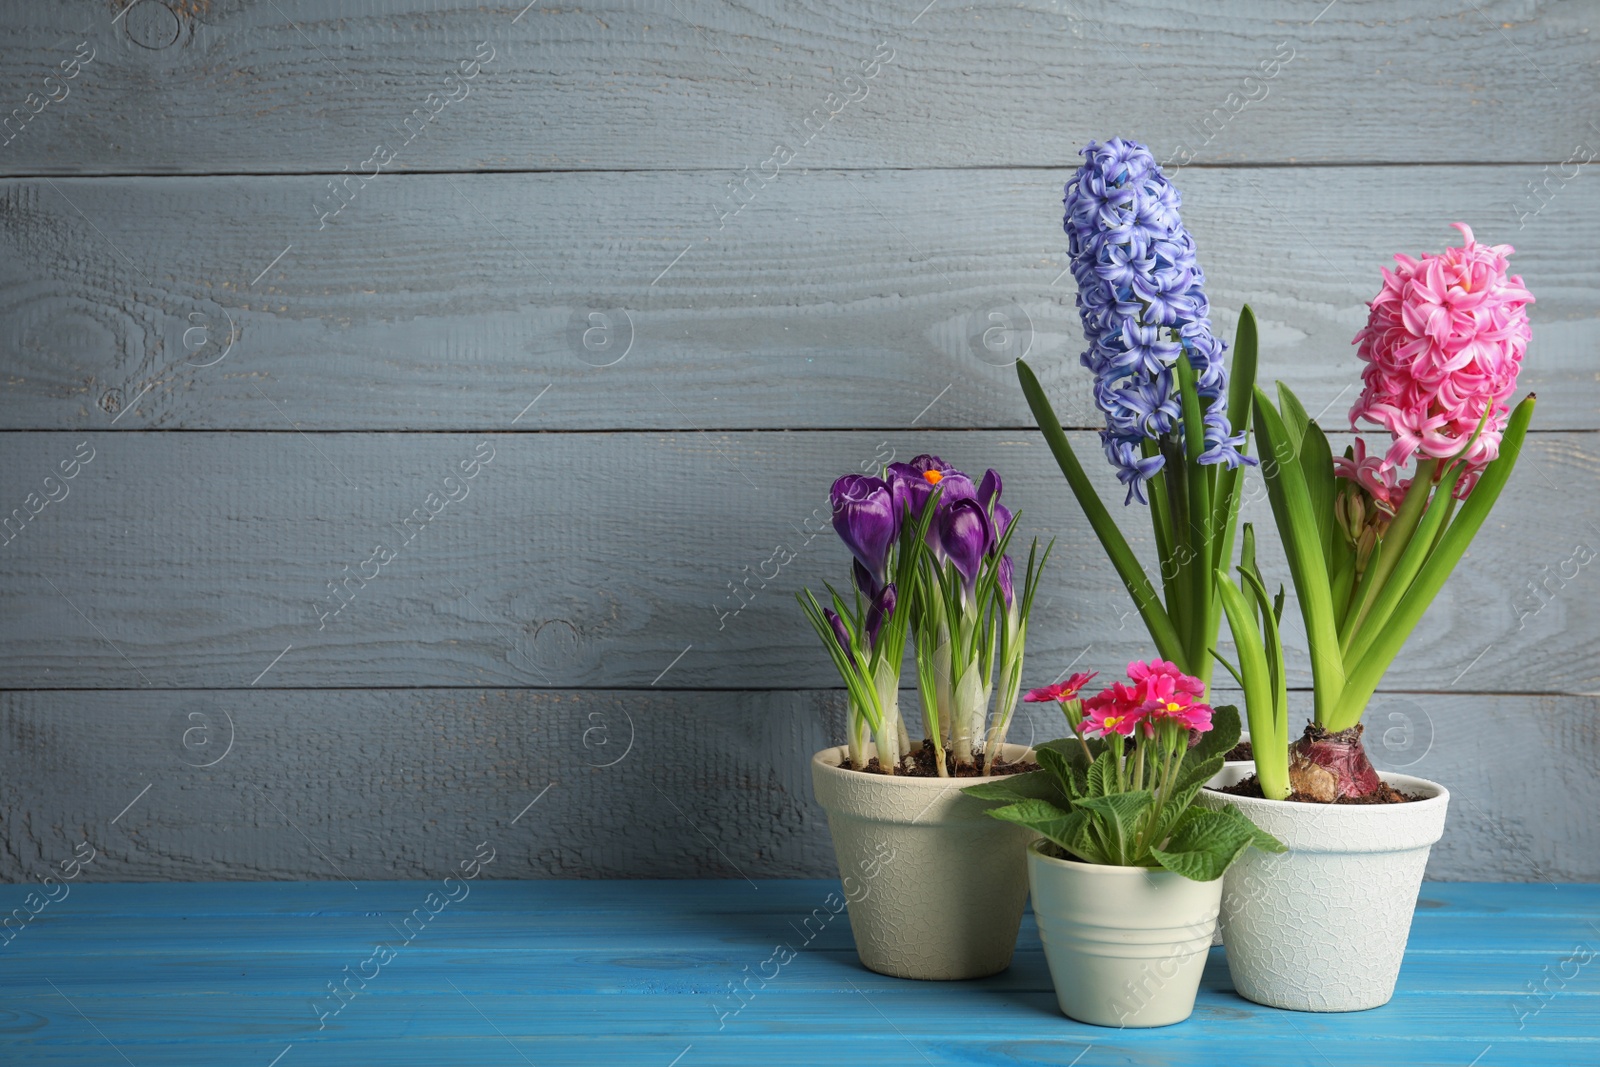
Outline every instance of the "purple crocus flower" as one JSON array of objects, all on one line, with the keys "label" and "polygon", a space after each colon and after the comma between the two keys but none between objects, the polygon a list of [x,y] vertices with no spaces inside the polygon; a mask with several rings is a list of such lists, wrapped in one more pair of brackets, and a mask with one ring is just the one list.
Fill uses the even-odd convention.
[{"label": "purple crocus flower", "polygon": [[1002,494],[1003,485],[1000,475],[994,469],[990,468],[985,473],[978,487],[976,497],[981,504],[986,508]]},{"label": "purple crocus flower", "polygon": [[869,647],[875,647],[878,634],[883,624],[893,615],[897,600],[896,586],[891,582],[883,588],[871,602],[866,617],[866,632]]},{"label": "purple crocus flower", "polygon": [[938,536],[944,553],[961,574],[969,591],[974,587],[983,559],[995,545],[994,525],[986,509],[974,498],[957,500],[946,506],[941,505],[935,520],[938,526]]},{"label": "purple crocus flower", "polygon": [[1012,512],[1003,505],[996,502],[992,510],[992,519],[994,524],[996,544],[1004,537],[1011,524],[1013,516]]},{"label": "purple crocus flower", "polygon": [[1007,555],[1002,557],[997,568],[997,579],[1008,613],[1015,605],[1014,589],[1014,565],[1011,557]]},{"label": "purple crocus flower", "polygon": [[869,598],[875,597],[879,589],[878,582],[874,577],[861,563],[859,559],[854,559],[852,563],[852,574],[856,588]]},{"label": "purple crocus flower", "polygon": [[987,470],[978,488],[976,500],[990,512],[994,526],[995,546],[1003,538],[1012,520],[1012,512],[998,501],[1002,491],[1002,481],[998,472],[991,468]]},{"label": "purple crocus flower", "polygon": [[840,616],[830,608],[825,608],[824,613],[834,633],[836,640],[844,652],[846,657],[853,664],[855,660],[852,650],[849,632]]},{"label": "purple crocus flower", "polygon": [[918,518],[935,488],[939,488],[941,503],[976,496],[976,490],[967,476],[938,457],[926,454],[915,457],[911,462],[890,464],[887,470],[887,478],[893,494],[897,514],[904,515],[908,507],[912,518]]},{"label": "purple crocus flower", "polygon": [[889,552],[899,532],[899,517],[889,485],[883,480],[864,475],[852,474],[836,479],[831,494],[834,528],[856,559],[874,580],[873,588],[881,587],[885,582]]},{"label": "purple crocus flower", "polygon": [[1086,160],[1065,188],[1064,227],[1078,290],[1077,305],[1088,345],[1080,361],[1096,375],[1094,397],[1107,419],[1101,436],[1107,456],[1128,488],[1127,502],[1146,502],[1142,483],[1162,468],[1162,456],[1144,457],[1139,446],[1144,439],[1182,433],[1181,412],[1173,366],[1185,354],[1197,370],[1197,389],[1205,408],[1202,464],[1223,463],[1231,467],[1252,461],[1240,455],[1245,436],[1233,434],[1223,407],[1227,384],[1224,343],[1212,335],[1203,274],[1197,262],[1194,242],[1178,214],[1181,198],[1144,145],[1115,138],[1103,143],[1092,142],[1081,151]]}]

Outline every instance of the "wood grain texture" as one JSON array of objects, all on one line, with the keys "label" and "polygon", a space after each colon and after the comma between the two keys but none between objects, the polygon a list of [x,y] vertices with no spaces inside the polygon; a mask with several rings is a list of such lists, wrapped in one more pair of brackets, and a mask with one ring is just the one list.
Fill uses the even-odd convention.
[{"label": "wood grain texture", "polygon": [[[1521,249],[1513,261],[1538,298],[1524,387],[1541,393],[1533,448],[1496,514],[1387,679],[1368,719],[1379,763],[1445,780],[1461,798],[1432,864],[1437,878],[1595,878],[1592,777],[1599,612],[1591,563],[1600,538],[1600,317],[1600,186],[1580,163],[1600,147],[1589,113],[1600,57],[1592,10],[1567,3],[1259,2],[1218,11],[1188,1],[784,4],[695,0],[567,6],[378,0],[337,11],[315,0],[68,0],[0,8],[0,560],[0,876],[26,878],[92,830],[108,842],[92,878],[311,878],[431,876],[451,866],[457,842],[498,830],[537,789],[556,783],[521,822],[500,877],[782,876],[829,873],[832,856],[802,768],[839,717],[836,683],[790,596],[843,573],[820,492],[834,473],[926,451],[1002,470],[1031,530],[1062,540],[1033,628],[1032,664],[1116,670],[1148,644],[1029,420],[1009,362],[1024,351],[1072,428],[1095,427],[1059,221],[1060,187],[1083,140],[1125,132],[1175,163],[1222,334],[1247,300],[1263,322],[1262,378],[1284,378],[1333,426],[1352,400],[1359,366],[1349,344],[1390,252],[1441,248],[1455,218]],[[593,766],[620,713],[667,772]],[[944,1063],[1052,1059],[1059,1049],[1030,1039],[938,1049]],[[213,738],[216,712],[236,712],[241,748],[204,769],[183,739]],[[63,1044],[28,1048],[28,1063],[110,1052],[83,1027]],[[5,999],[0,1041],[54,1017]],[[639,1036],[613,1058],[661,1065],[678,1053]],[[461,1029],[450,1048],[484,1058],[508,1053]],[[1116,491],[1088,433],[1077,434],[1104,494]],[[194,1062],[267,1031],[247,1020]],[[539,1044],[538,1063],[581,1054],[559,1040]],[[483,441],[496,452],[472,481],[460,478]],[[1287,638],[1297,672],[1305,646],[1291,607]],[[1150,558],[1143,515],[1129,515],[1137,549]],[[1258,484],[1245,517],[1270,526]],[[396,1044],[379,1059],[437,1058]],[[1054,732],[1030,709],[1017,728]],[[1268,577],[1286,573],[1268,537]],[[1481,1050],[1441,1043],[1462,1064]]]},{"label": "wood grain texture", "polygon": [[[0,683],[9,688],[486,685],[726,688],[832,687],[838,681],[792,598],[799,589],[848,580],[847,559],[830,526],[825,487],[835,474],[930,451],[966,469],[1000,468],[1008,504],[1022,511],[1023,535],[1059,538],[1029,630],[1033,670],[1052,676],[1080,656],[1080,666],[1112,671],[1149,652],[1148,637],[1037,432],[499,434],[13,434],[1,436],[0,498],[26,514],[50,475],[82,445],[94,456],[0,551]],[[1593,589],[1599,459],[1593,434],[1537,434],[1497,508],[1386,678],[1387,688],[1444,692],[1589,693],[1600,689],[1600,668],[1591,654],[1600,611]],[[1089,433],[1073,438],[1099,487],[1154,573],[1147,514],[1120,506],[1122,494]],[[1292,682],[1309,683],[1297,609],[1285,611]],[[1243,517],[1272,530],[1264,489],[1252,471]],[[1274,583],[1288,575],[1273,537],[1263,537],[1263,568]],[[493,453],[469,481],[458,468]]]},{"label": "wood grain texture", "polygon": [[[356,169],[379,142],[400,150],[393,170],[758,167],[780,142],[798,151],[793,167],[1058,166],[1085,140],[1108,136],[1107,116],[1160,149],[1209,162],[1558,161],[1596,134],[1581,103],[1596,91],[1594,12],[1581,4],[1492,2],[1465,7],[1436,0],[1399,12],[1380,0],[1349,0],[1332,6],[1276,0],[1220,8],[1179,0],[1131,5],[1102,0],[956,3],[715,3],[709,0],[563,6],[391,0],[335,10],[312,0],[150,4],[149,10],[117,20],[118,3],[77,1],[7,7],[0,19],[0,100],[22,112],[0,154],[5,173],[195,173]],[[45,84],[81,43],[94,57],[69,81]],[[481,43],[495,52],[470,81],[450,82]],[[420,109],[439,111],[427,125],[404,125]]]},{"label": "wood grain texture", "polygon": [[[489,878],[714,877],[731,879],[831,875],[835,869],[825,816],[812,798],[808,756],[843,737],[843,696],[838,691],[302,690],[12,692],[0,696],[0,881],[35,882],[69,859],[82,840],[98,850],[79,881],[443,878],[487,840],[498,855],[484,873]],[[1552,883],[1600,880],[1600,835],[1591,816],[1600,798],[1591,770],[1600,758],[1600,703],[1595,698],[1381,694],[1369,714],[1369,747],[1378,766],[1441,781],[1453,792],[1445,836],[1432,852],[1429,878]],[[1020,741],[1058,736],[1062,726],[1053,710],[1024,705],[1011,737]],[[95,927],[77,917],[66,937],[96,945]],[[601,935],[575,931],[574,946]],[[1505,950],[1533,950],[1508,938]]]},{"label": "wood grain texture", "polygon": [[[1373,1054],[1430,1067],[1480,1062],[1578,1067],[1600,1063],[1593,1022],[1597,993],[1583,965],[1598,888],[1425,883],[1393,1000],[1381,1010],[1343,1015],[1293,1014],[1252,1005],[1233,993],[1222,948],[1212,949],[1192,1018],[1180,1027],[1122,1031],[1084,1026],[1059,1015],[1036,928],[1025,920],[1012,968],[994,978],[964,983],[910,983],[864,971],[850,950],[847,919],[828,914],[841,889],[835,881],[592,883],[479,882],[408,937],[395,926],[439,888],[439,882],[250,885],[76,886],[4,948],[8,997],[0,1012],[0,1055],[31,1064],[271,1062],[441,1064],[503,1063],[574,1064],[866,1064],[912,1060],[942,1065],[1182,1065],[1223,1062],[1251,1067],[1307,1062],[1370,1062]],[[354,974],[337,1014],[326,987],[345,978]],[[381,967],[364,966],[379,944],[395,954]],[[0,888],[0,905],[23,899],[20,888]],[[784,965],[768,964],[779,945],[793,954]]]},{"label": "wood grain texture", "polygon": [[[1025,352],[1071,426],[1097,426],[1060,225],[1060,171],[786,173],[719,228],[722,178],[704,174],[382,176],[319,229],[326,177],[20,181],[0,185],[0,340],[7,354],[0,395],[3,428],[419,429],[954,428],[1032,426],[1009,363]],[[1337,426],[1360,389],[1352,340],[1393,250],[1437,249],[1459,238],[1447,222],[1469,219],[1482,241],[1511,241],[1523,249],[1512,261],[1539,299],[1522,387],[1542,394],[1537,428],[1600,429],[1600,385],[1592,367],[1600,336],[1592,295],[1600,285],[1600,182],[1574,181],[1520,232],[1513,206],[1524,175],[1518,168],[1353,168],[1185,172],[1185,217],[1199,243],[1218,331],[1230,338],[1240,305],[1251,302],[1262,324],[1262,380],[1284,379]]]}]

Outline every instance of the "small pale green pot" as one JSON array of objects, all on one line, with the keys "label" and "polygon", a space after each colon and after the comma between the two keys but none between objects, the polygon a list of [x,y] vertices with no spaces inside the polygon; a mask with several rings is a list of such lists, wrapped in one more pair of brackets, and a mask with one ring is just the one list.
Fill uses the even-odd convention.
[{"label": "small pale green pot", "polygon": [[1074,1020],[1107,1027],[1158,1027],[1180,1022],[1191,1015],[1221,903],[1222,879],[1199,883],[1161,869],[1090,864],[1049,855],[1052,846],[1041,840],[1029,846],[1027,860],[1034,912],[1061,1010]]}]

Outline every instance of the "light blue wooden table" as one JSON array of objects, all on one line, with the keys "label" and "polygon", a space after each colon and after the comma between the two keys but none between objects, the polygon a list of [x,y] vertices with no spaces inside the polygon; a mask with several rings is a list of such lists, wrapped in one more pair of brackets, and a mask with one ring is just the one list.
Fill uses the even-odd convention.
[{"label": "light blue wooden table", "polygon": [[[1430,883],[1424,887],[1396,997],[1383,1009],[1347,1015],[1299,1014],[1260,1008],[1233,994],[1221,948],[1213,950],[1194,1017],[1175,1028],[1123,1032],[1080,1025],[1058,1014],[1032,917],[1025,922],[1013,968],[990,980],[945,984],[902,981],[866,972],[855,959],[845,914],[830,916],[830,881],[482,882],[365,882],[71,885],[69,897],[47,905],[0,947],[0,1065],[245,1065],[251,1067],[374,1064],[639,1064],[647,1067],[804,1064],[1321,1065],[1600,1065],[1600,886]],[[30,886],[0,886],[3,908],[22,907]],[[342,982],[354,992],[335,1000],[328,985]]]}]

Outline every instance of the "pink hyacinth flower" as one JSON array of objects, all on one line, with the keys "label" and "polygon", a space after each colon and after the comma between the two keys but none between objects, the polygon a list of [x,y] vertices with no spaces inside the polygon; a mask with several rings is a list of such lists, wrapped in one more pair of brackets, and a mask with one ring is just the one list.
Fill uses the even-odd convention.
[{"label": "pink hyacinth flower", "polygon": [[1394,467],[1384,468],[1383,457],[1367,455],[1363,438],[1358,436],[1354,439],[1352,459],[1337,455],[1333,460],[1335,476],[1357,483],[1392,514],[1398,510],[1410,485],[1410,479],[1401,480]]},{"label": "pink hyacinth flower", "polygon": [[[1415,259],[1397,254],[1395,270],[1383,270],[1383,286],[1369,306],[1369,320],[1354,340],[1365,366],[1363,392],[1349,413],[1352,427],[1362,418],[1388,429],[1394,441],[1376,467],[1379,475],[1404,467],[1414,455],[1441,460],[1459,455],[1468,468],[1457,487],[1457,496],[1465,496],[1485,466],[1496,458],[1510,408],[1509,403],[1531,333],[1525,306],[1535,301],[1518,276],[1507,274],[1507,257],[1514,251],[1511,245],[1479,245],[1466,223],[1455,223],[1465,245]],[[1485,426],[1470,448],[1465,447],[1482,420]]]}]

